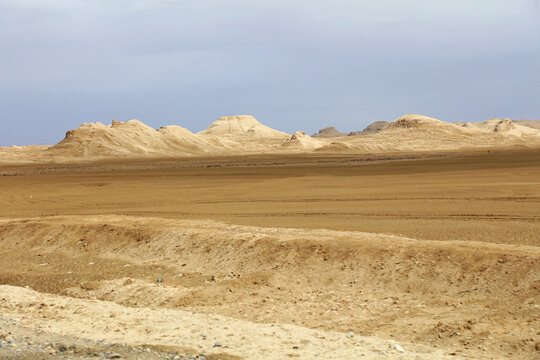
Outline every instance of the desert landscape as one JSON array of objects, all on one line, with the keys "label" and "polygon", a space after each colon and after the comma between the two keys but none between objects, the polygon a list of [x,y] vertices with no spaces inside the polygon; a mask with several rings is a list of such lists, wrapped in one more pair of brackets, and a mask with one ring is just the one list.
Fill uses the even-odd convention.
[{"label": "desert landscape", "polygon": [[156,130],[138,121],[82,124],[54,146],[0,147],[0,358],[279,359],[536,359],[540,354],[540,130],[537,121],[513,121],[509,119],[449,123],[421,115],[406,115],[390,122],[378,122],[361,131],[342,132],[330,126],[311,137],[304,132],[288,134],[263,125],[250,115],[221,117],[202,132],[194,133],[180,126],[165,126]]},{"label": "desert landscape", "polygon": [[264,154],[286,155],[291,154],[400,154],[445,151],[461,151],[480,150],[494,148],[523,149],[540,147],[540,121],[516,121],[495,118],[484,122],[475,123],[465,122],[447,123],[434,118],[415,114],[408,114],[390,122],[375,122],[362,131],[353,131],[346,136],[332,127],[323,129],[312,137],[301,131],[289,134],[271,128],[262,124],[252,116],[246,115],[220,117],[205,130],[194,134],[186,128],[175,125],[162,127],[157,130],[135,119],[124,122],[113,120],[109,126],[99,122],[82,124],[76,129],[67,131],[64,139],[53,146],[14,146],[0,148],[0,164],[72,163],[124,158],[158,158],[259,155]]}]

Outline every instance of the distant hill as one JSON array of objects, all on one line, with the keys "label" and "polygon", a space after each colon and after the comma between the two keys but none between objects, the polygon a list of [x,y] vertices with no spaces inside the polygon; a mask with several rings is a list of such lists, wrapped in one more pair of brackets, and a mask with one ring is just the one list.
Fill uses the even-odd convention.
[{"label": "distant hill", "polygon": [[[249,115],[228,116],[219,118],[205,130],[195,134],[180,126],[167,126],[155,129],[135,119],[124,122],[113,121],[109,126],[102,123],[85,123],[73,130],[67,131],[65,138],[54,146],[0,147],[0,164],[76,162],[120,158],[216,156],[266,154],[313,153],[345,154],[390,153],[402,152],[406,153],[503,148],[540,148],[540,131],[537,127],[540,123],[535,121],[513,121],[509,119],[493,119],[479,123],[461,122],[452,124],[422,115],[408,114],[391,122],[377,121],[360,132],[351,133],[349,137],[333,127],[322,129],[313,138],[301,131],[292,136],[264,125]],[[370,136],[353,136],[357,134]]]},{"label": "distant hill", "polygon": [[315,138],[319,138],[338,137],[347,136],[347,133],[342,132],[338,131],[335,127],[332,126],[321,129],[315,134],[311,136]]}]

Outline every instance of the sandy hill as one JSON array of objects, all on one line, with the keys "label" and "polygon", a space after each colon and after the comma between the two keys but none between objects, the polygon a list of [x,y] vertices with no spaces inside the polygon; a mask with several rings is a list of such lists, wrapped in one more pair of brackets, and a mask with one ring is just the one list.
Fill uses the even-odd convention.
[{"label": "sandy hill", "polygon": [[532,128],[540,130],[540,120],[513,120],[513,122],[517,124],[522,126],[526,126]]},{"label": "sandy hill", "polygon": [[457,138],[470,138],[475,132],[468,129],[427,116],[415,114],[407,114],[387,124],[378,132],[374,136],[378,138],[391,138],[399,141],[397,137],[404,139],[411,138],[432,143],[434,146],[439,140],[452,139],[452,142]]},{"label": "sandy hill", "polygon": [[310,153],[314,151],[321,153],[342,153],[357,154],[378,153],[444,151],[496,148],[540,148],[540,130],[519,124],[509,119],[494,119],[478,123],[448,123],[424,115],[408,114],[389,123],[375,122],[362,131],[362,136],[328,136],[342,133],[331,127],[319,131],[323,136],[312,137],[298,131],[292,136],[265,126],[251,116],[230,116],[219,118],[208,129],[196,134],[179,126],[167,126],[155,129],[144,124],[137,119],[124,122],[113,121],[111,125],[100,123],[85,123],[73,130],[68,131],[64,139],[54,146],[31,146],[0,148],[0,164],[9,164],[92,161],[106,158],[131,157],[217,156],[280,153]]},{"label": "sandy hill", "polygon": [[375,134],[381,131],[388,123],[387,121],[376,121],[369,125],[361,131],[354,131],[349,133],[348,136],[357,136],[370,135]]},{"label": "sandy hill", "polygon": [[216,136],[220,137],[224,136],[231,137],[249,137],[283,139],[290,137],[290,135],[280,131],[275,130],[262,124],[252,116],[248,115],[239,115],[235,116],[226,116],[218,119],[205,130],[198,133],[198,135],[207,136]]},{"label": "sandy hill", "polygon": [[439,129],[437,130],[454,130],[459,129],[456,125],[447,123],[437,119],[422,115],[414,114],[407,114],[385,125],[381,131],[410,129],[417,130]]},{"label": "sandy hill", "polygon": [[453,124],[447,123],[434,118],[415,114],[407,114],[385,125],[383,129],[375,134],[364,136],[353,136],[338,139],[317,149],[318,152],[341,153],[380,153],[403,152],[448,151],[463,149],[474,149],[504,147],[540,147],[540,136],[534,135],[535,129],[526,130],[527,134],[520,138],[513,135],[525,133],[522,126],[512,124],[507,121],[491,120],[480,125],[469,125],[469,123]]},{"label": "sandy hill", "polygon": [[487,132],[517,136],[530,135],[540,135],[540,130],[530,126],[525,126],[518,123],[509,119],[494,118],[487,121],[481,122],[459,122],[455,124],[467,128],[472,128]]},{"label": "sandy hill", "polygon": [[293,150],[291,149],[300,150],[313,150],[325,145],[325,142],[314,138],[308,135],[304,132],[296,132],[292,136],[283,143],[282,148],[288,149]]},{"label": "sandy hill", "polygon": [[315,134],[311,136],[314,138],[321,138],[336,137],[340,137],[347,136],[347,133],[341,132],[334,127],[330,126],[323,129],[321,129]]},{"label": "sandy hill", "polygon": [[135,119],[124,122],[114,121],[108,126],[99,122],[93,123],[85,123],[74,130],[69,130],[63,140],[47,150],[59,155],[72,156],[103,157],[109,157],[139,155],[157,155],[206,153],[209,149],[207,144],[186,129],[176,126],[167,126],[156,130]]},{"label": "sandy hill", "polygon": [[160,127],[158,130],[161,133],[168,136],[179,137],[183,137],[187,136],[189,137],[194,135],[192,132],[185,128],[179,126],[173,125],[169,126]]}]

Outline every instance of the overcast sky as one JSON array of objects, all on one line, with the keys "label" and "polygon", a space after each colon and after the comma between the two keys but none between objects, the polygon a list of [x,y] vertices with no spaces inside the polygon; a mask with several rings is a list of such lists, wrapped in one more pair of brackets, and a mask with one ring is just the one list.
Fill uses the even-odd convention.
[{"label": "overcast sky", "polygon": [[0,0],[0,146],[55,143],[63,138],[65,131],[86,122],[138,119],[153,127],[176,124],[198,132],[222,115],[250,114],[266,125],[287,132],[302,130],[312,133],[331,124],[343,131],[360,130],[373,121],[390,121],[406,113],[418,113],[449,121],[482,121],[494,117],[510,117],[516,119],[540,119],[540,1],[534,0],[218,0]]}]

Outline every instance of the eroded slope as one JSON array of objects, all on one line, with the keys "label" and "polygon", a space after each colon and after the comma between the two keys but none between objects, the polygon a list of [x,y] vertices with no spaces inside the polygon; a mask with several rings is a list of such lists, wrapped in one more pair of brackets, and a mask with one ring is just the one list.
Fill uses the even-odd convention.
[{"label": "eroded slope", "polygon": [[272,322],[293,324],[328,331],[353,332],[358,334],[443,347],[448,353],[456,352],[472,356],[483,349],[493,355],[532,357],[536,354],[537,330],[540,325],[538,317],[540,252],[537,247],[450,241],[445,242],[423,241],[394,236],[355,232],[245,227],[210,221],[186,221],[114,216],[81,217],[81,216],[1,221],[0,226],[0,252],[3,272],[0,278],[2,283],[30,287],[36,290],[90,299],[95,298],[135,307],[155,306],[191,310],[228,316],[252,322]]}]

